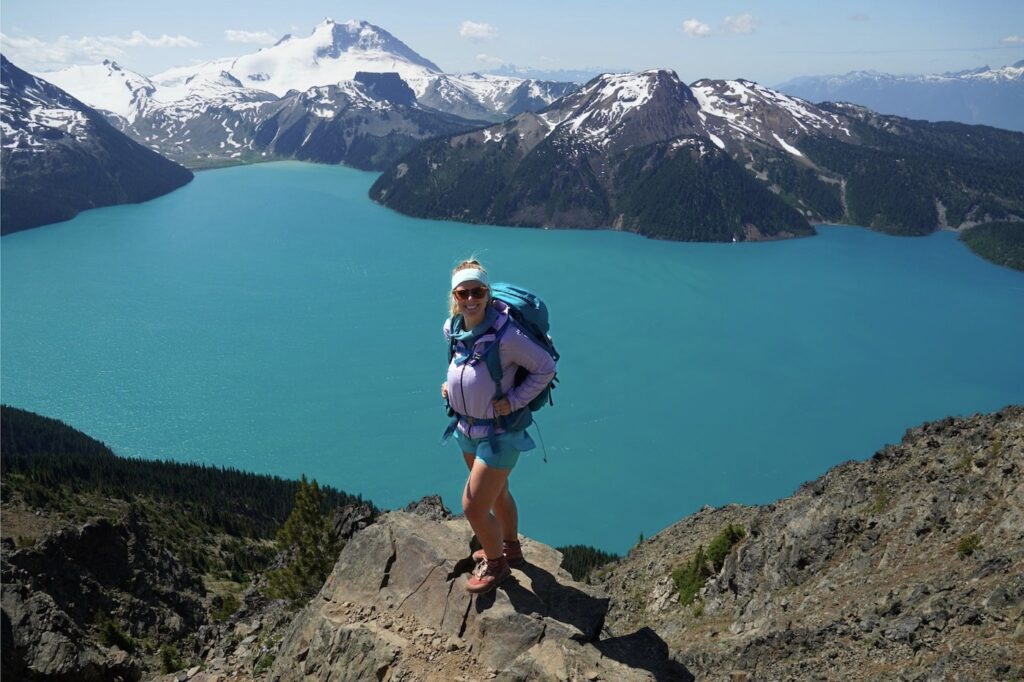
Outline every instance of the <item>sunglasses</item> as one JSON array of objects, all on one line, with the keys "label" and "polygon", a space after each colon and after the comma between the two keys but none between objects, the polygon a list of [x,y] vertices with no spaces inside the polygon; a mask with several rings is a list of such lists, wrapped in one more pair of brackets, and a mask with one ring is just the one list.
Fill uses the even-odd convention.
[{"label": "sunglasses", "polygon": [[480,286],[470,289],[456,289],[451,293],[459,300],[464,301],[472,298],[481,299],[485,298],[489,291],[489,288],[485,286]]}]

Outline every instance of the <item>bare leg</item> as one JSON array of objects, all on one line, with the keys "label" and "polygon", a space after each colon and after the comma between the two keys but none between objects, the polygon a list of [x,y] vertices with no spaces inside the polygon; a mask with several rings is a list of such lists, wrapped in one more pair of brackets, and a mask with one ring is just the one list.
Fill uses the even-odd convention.
[{"label": "bare leg", "polygon": [[465,515],[482,546],[488,559],[497,559],[503,556],[502,538],[503,532],[498,520],[490,511],[507,484],[509,470],[488,467],[482,460],[476,460],[468,478],[463,497],[463,508]]},{"label": "bare leg", "polygon": [[[507,478],[506,484],[493,505],[493,512],[502,528],[502,539],[506,541],[518,541],[518,514],[516,502],[510,493]],[[463,452],[468,469],[472,471],[475,460],[475,454]]]}]

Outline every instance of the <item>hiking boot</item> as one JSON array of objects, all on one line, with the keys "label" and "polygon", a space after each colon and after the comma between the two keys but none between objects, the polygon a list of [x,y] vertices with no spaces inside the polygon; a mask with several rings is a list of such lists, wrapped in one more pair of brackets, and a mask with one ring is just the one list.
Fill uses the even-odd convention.
[{"label": "hiking boot", "polygon": [[[520,568],[526,565],[526,561],[523,555],[520,541],[503,541],[503,555],[511,567],[516,568]],[[481,549],[474,552],[472,555],[473,561],[480,562],[486,559],[485,550]]]},{"label": "hiking boot", "polygon": [[477,565],[466,584],[466,591],[471,593],[482,594],[489,592],[494,589],[511,575],[511,570],[506,559],[502,557],[495,560],[484,560]]}]

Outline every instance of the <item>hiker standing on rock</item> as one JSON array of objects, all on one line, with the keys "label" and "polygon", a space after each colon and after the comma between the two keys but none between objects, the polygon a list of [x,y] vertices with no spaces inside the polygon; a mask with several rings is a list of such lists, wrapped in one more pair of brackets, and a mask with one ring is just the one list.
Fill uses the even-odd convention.
[{"label": "hiker standing on rock", "polygon": [[511,575],[510,565],[522,565],[524,561],[518,535],[517,505],[509,490],[508,479],[521,453],[536,447],[525,428],[532,423],[531,403],[544,394],[555,375],[557,354],[545,335],[550,350],[536,342],[525,328],[513,319],[511,305],[493,297],[487,271],[475,260],[467,260],[455,267],[451,280],[451,316],[443,325],[450,356],[447,378],[440,389],[453,417],[445,436],[454,434],[470,472],[463,493],[463,511],[483,548],[473,555],[480,562],[467,582],[467,591],[485,594]]}]

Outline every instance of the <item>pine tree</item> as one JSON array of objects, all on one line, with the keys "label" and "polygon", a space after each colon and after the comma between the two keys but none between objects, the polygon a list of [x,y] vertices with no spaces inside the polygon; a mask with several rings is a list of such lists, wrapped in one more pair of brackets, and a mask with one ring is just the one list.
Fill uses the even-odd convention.
[{"label": "pine tree", "polygon": [[269,573],[268,595],[275,598],[286,598],[296,603],[313,594],[322,585],[333,565],[340,547],[329,520],[322,510],[323,496],[316,481],[309,483],[304,474],[299,483],[292,512],[277,533],[276,543],[279,552],[289,558],[286,565]]}]

